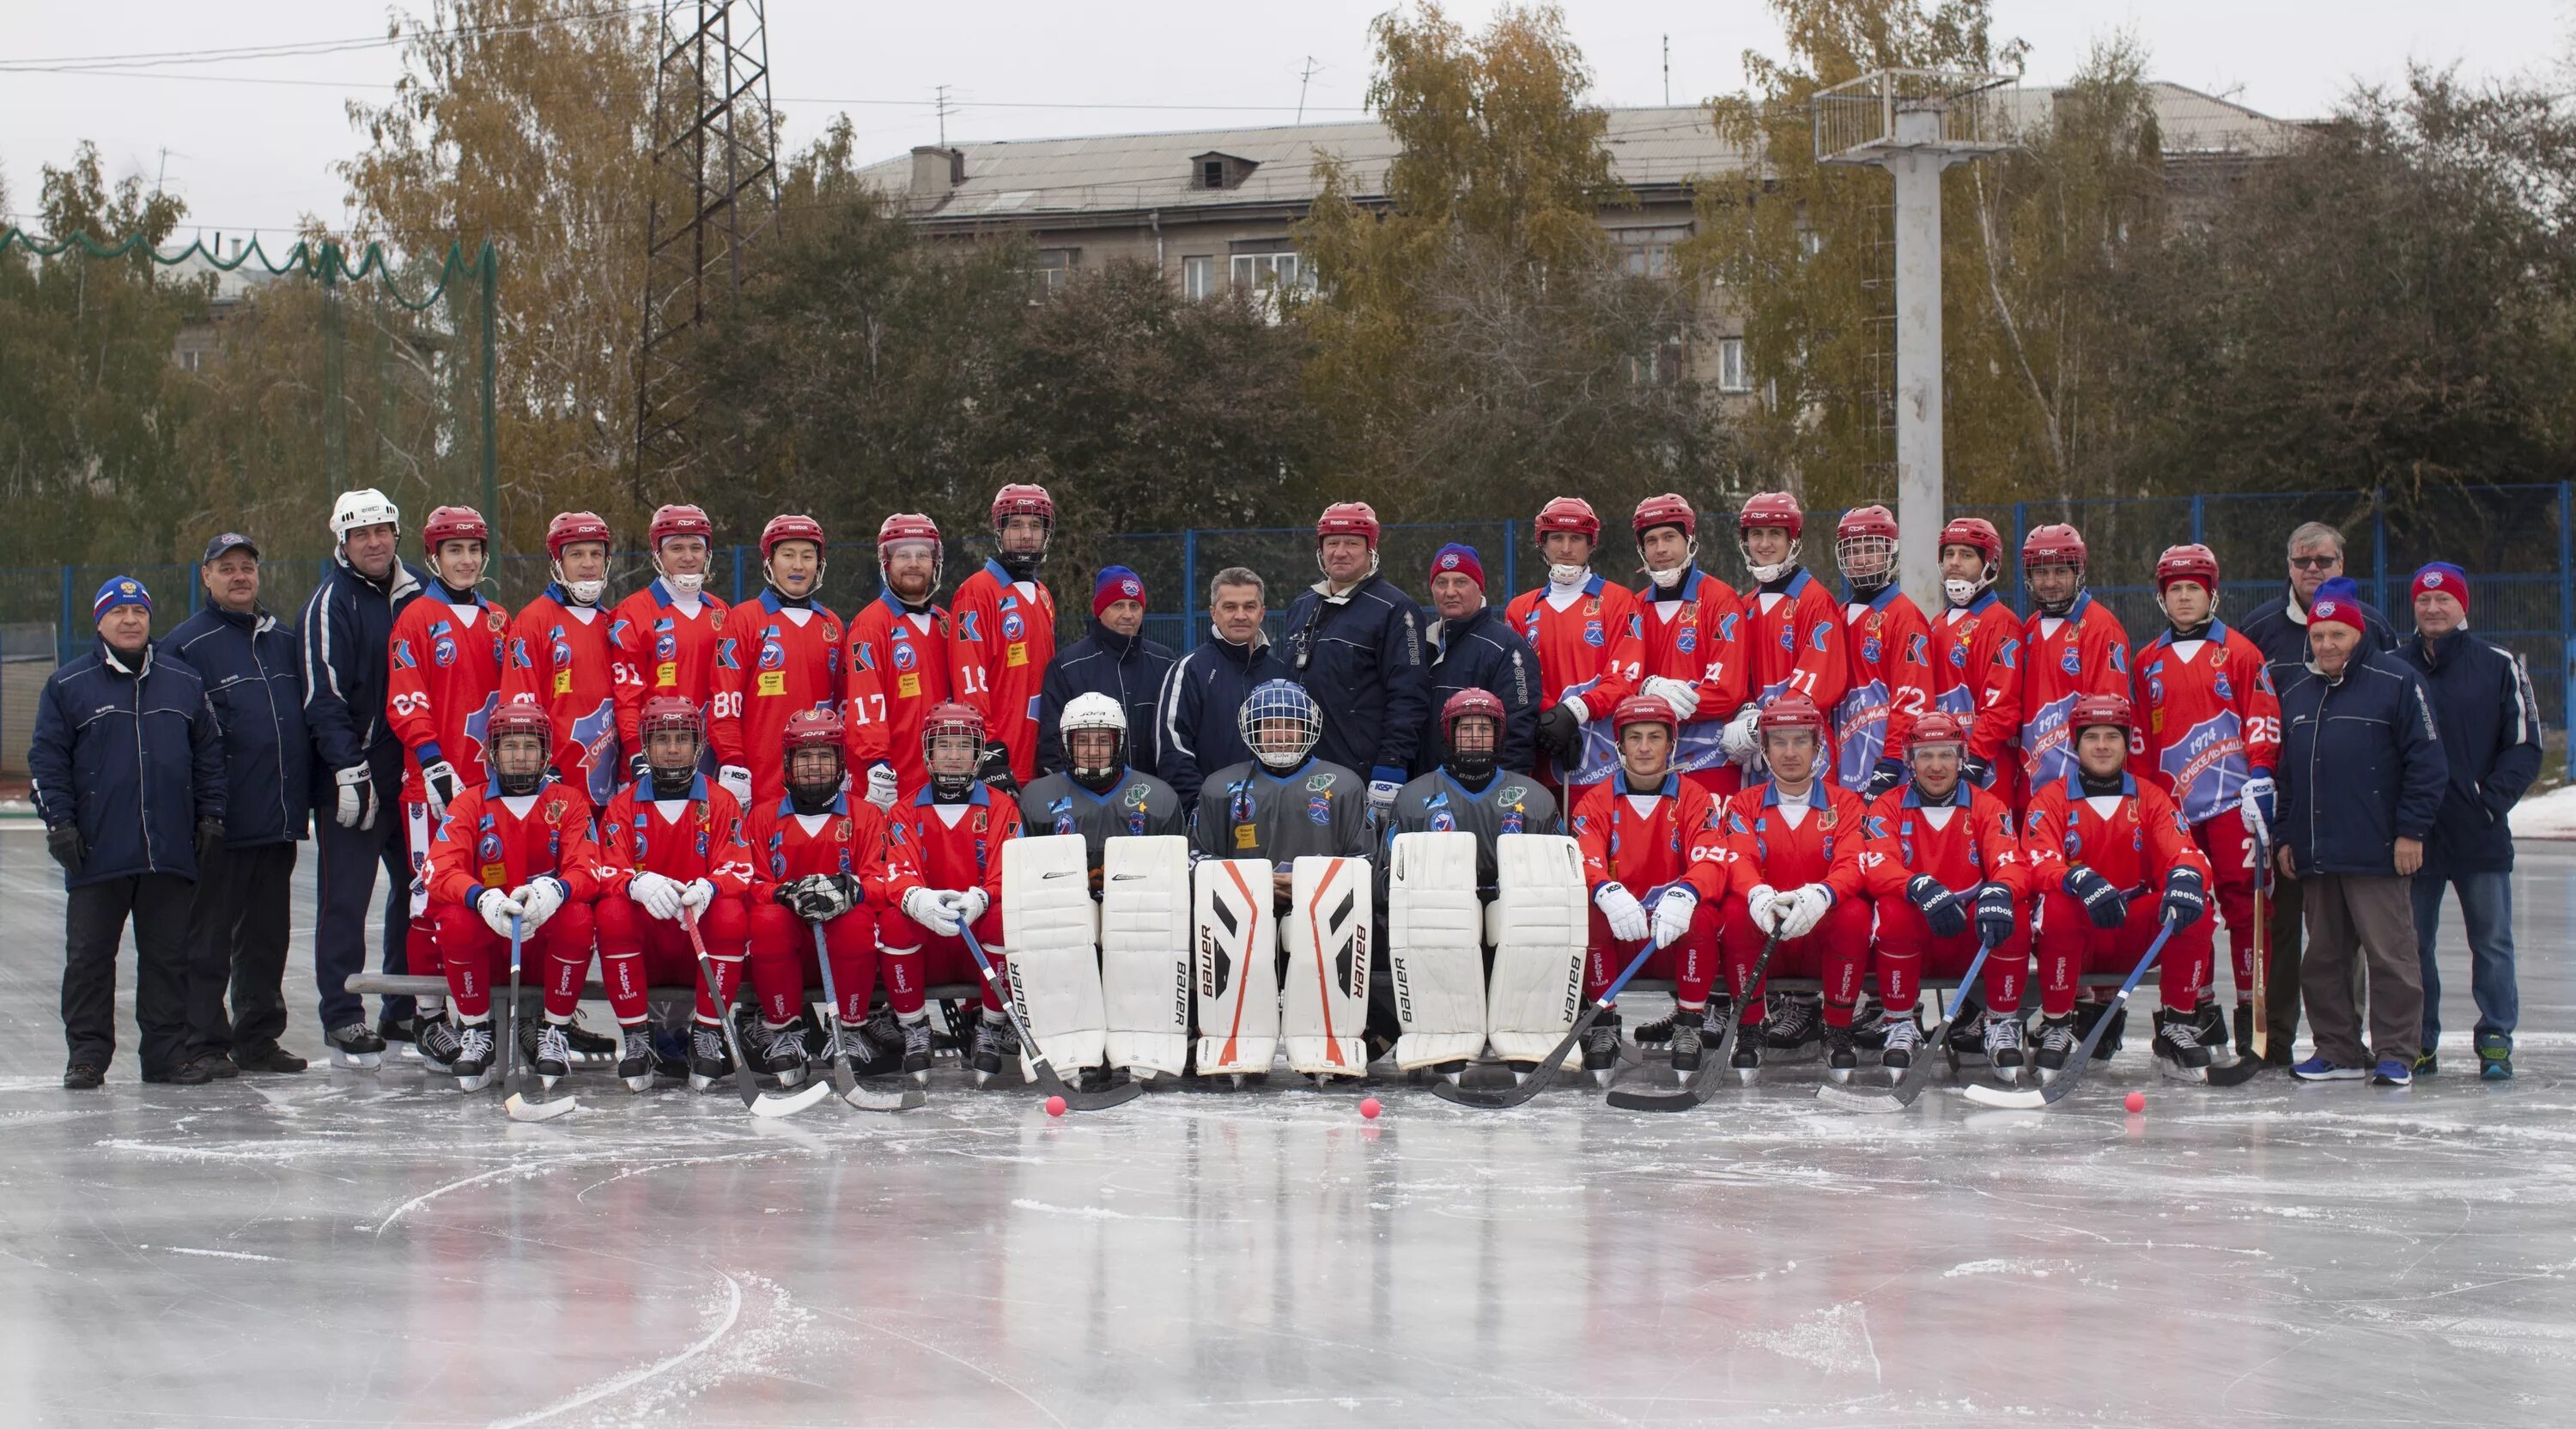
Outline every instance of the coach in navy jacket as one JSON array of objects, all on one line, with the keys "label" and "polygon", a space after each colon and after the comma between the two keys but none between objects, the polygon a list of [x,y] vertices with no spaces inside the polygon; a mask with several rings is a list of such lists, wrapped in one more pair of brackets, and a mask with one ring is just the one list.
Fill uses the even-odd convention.
[{"label": "coach in navy jacket", "polygon": [[1174,665],[1164,683],[1158,705],[1161,746],[1157,774],[1178,793],[1184,810],[1193,810],[1206,775],[1252,757],[1240,735],[1239,716],[1252,687],[1269,680],[1292,678],[1292,672],[1263,633],[1265,587],[1260,575],[1244,567],[1229,567],[1217,573],[1210,585],[1211,632],[1205,641]]},{"label": "coach in navy jacket", "polygon": [[1123,565],[1103,568],[1095,583],[1092,618],[1085,638],[1056,653],[1042,681],[1037,769],[1042,773],[1062,772],[1068,765],[1059,724],[1064,706],[1077,695],[1097,692],[1117,700],[1128,715],[1127,764],[1144,772],[1158,769],[1161,746],[1156,708],[1165,678],[1177,660],[1172,651],[1140,634],[1147,607],[1142,579]]},{"label": "coach in navy jacket", "polygon": [[1319,535],[1319,557],[1326,575],[1294,600],[1284,616],[1284,659],[1324,715],[1315,757],[1367,775],[1372,809],[1382,814],[1411,775],[1421,730],[1431,713],[1420,606],[1376,571],[1377,530],[1371,513],[1365,538],[1336,532]]},{"label": "coach in navy jacket", "polygon": [[227,810],[220,728],[197,671],[149,643],[151,597],[140,581],[119,575],[102,586],[93,601],[99,643],[49,676],[41,696],[28,762],[49,851],[66,872],[66,953],[61,1002],[68,1050],[66,1088],[98,1087],[114,1053],[115,958],[129,917],[138,949],[136,1012],[145,1080],[203,1083],[212,1076],[189,1058],[185,1000],[187,973],[185,937],[200,847],[220,840]]},{"label": "coach in navy jacket", "polygon": [[1537,658],[1526,640],[1486,603],[1483,568],[1474,548],[1451,543],[1433,555],[1430,588],[1440,618],[1429,635],[1429,707],[1411,773],[1417,778],[1441,766],[1447,757],[1446,728],[1440,713],[1449,698],[1464,689],[1479,688],[1497,697],[1506,711],[1498,754],[1498,768],[1525,773],[1535,769],[1539,687]]},{"label": "coach in navy jacket", "polygon": [[202,675],[221,726],[229,796],[224,840],[210,851],[195,891],[189,936],[191,972],[189,1002],[192,1054],[220,1076],[225,1068],[300,1072],[304,1062],[277,1046],[287,1024],[281,984],[289,935],[292,877],[310,822],[310,743],[304,719],[300,657],[294,631],[260,604],[260,552],[246,536],[227,532],[211,540],[199,567],[208,602],[167,637],[163,643]]}]

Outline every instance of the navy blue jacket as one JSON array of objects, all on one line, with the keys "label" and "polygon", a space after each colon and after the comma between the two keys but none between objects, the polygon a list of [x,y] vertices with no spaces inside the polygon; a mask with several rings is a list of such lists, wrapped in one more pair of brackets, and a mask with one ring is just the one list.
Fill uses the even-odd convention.
[{"label": "navy blue jacket", "polygon": [[[390,633],[396,614],[423,590],[421,573],[396,560],[389,590],[365,579],[336,552],[331,565],[315,588],[298,623],[306,722],[319,768],[312,787],[327,788],[331,772],[374,760],[380,784],[399,776],[402,748],[386,717]],[[380,799],[390,804],[393,791],[380,788]]]},{"label": "navy blue jacket", "polygon": [[1505,621],[1502,612],[1488,606],[1459,621],[1440,620],[1431,631],[1428,670],[1430,685],[1429,709],[1414,759],[1415,778],[1437,769],[1447,757],[1446,732],[1440,713],[1449,697],[1466,688],[1480,688],[1496,696],[1505,709],[1498,768],[1526,773],[1536,767],[1535,735],[1541,691],[1537,658],[1525,639]]},{"label": "navy blue jacket", "polygon": [[200,675],[183,661],[149,645],[131,670],[101,640],[92,651],[56,669],[43,686],[29,758],[34,798],[46,828],[76,825],[87,851],[78,874],[65,875],[69,889],[147,872],[196,879],[195,831],[199,819],[224,819],[227,800],[221,729]]},{"label": "navy blue jacket", "polygon": [[303,693],[295,632],[262,608],[248,615],[209,606],[194,613],[165,639],[162,647],[199,672],[221,725],[228,791],[226,847],[247,848],[304,839],[309,832],[309,783],[312,761],[303,710]]},{"label": "navy blue jacket", "polygon": [[2442,739],[2449,780],[2426,851],[2423,872],[2444,875],[2511,870],[2515,851],[2507,814],[2537,776],[2542,762],[2542,735],[2533,688],[2520,658],[2460,628],[2434,640],[2419,635],[2401,645],[2398,656],[2417,671],[2429,694]]},{"label": "navy blue jacket", "polygon": [[1161,745],[1157,773],[1179,795],[1184,811],[1194,809],[1206,775],[1253,758],[1240,735],[1238,716],[1252,688],[1268,680],[1293,678],[1291,669],[1265,637],[1257,633],[1252,646],[1233,645],[1213,635],[1172,667],[1157,702]]},{"label": "navy blue jacket", "polygon": [[[2304,608],[2296,605],[2286,581],[2280,594],[2254,609],[2243,621],[2231,620],[2227,623],[2254,643],[2266,662],[2276,690],[2283,690],[2303,672],[2309,655]],[[2380,651],[2394,651],[2397,645],[2396,633],[2384,615],[2366,601],[2359,602],[2365,619],[2365,645]]]},{"label": "navy blue jacket", "polygon": [[1085,638],[1059,651],[1043,673],[1037,767],[1041,774],[1061,772],[1069,767],[1059,726],[1064,705],[1080,694],[1098,692],[1118,700],[1128,713],[1127,764],[1146,772],[1158,769],[1161,748],[1156,710],[1163,683],[1176,658],[1170,650],[1141,635],[1130,637],[1117,634],[1094,617]]},{"label": "navy blue jacket", "polygon": [[2278,837],[2292,849],[2299,874],[2395,876],[2394,839],[2429,838],[2448,779],[2444,749],[2424,685],[2407,663],[2366,646],[2356,651],[2339,680],[2330,682],[2305,665],[2282,692],[2283,744],[2279,770]]},{"label": "navy blue jacket", "polygon": [[1381,576],[1371,575],[1342,597],[1327,598],[1320,582],[1296,598],[1285,614],[1284,658],[1323,714],[1323,728],[1314,756],[1363,774],[1369,780],[1402,783],[1409,779],[1422,726],[1429,712],[1429,682],[1423,647],[1423,618],[1418,604]]}]

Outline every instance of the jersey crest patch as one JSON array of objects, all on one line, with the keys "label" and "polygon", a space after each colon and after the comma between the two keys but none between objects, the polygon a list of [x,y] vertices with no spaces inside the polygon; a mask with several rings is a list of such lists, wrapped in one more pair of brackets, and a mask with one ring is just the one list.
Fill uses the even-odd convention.
[{"label": "jersey crest patch", "polygon": [[1318,773],[1311,776],[1306,782],[1306,787],[1310,793],[1320,793],[1329,790],[1335,777],[1326,773]]},{"label": "jersey crest patch", "polygon": [[[900,672],[913,669],[919,659],[910,641],[898,638],[892,644],[890,657],[893,668]],[[873,669],[873,662],[869,655],[867,646],[861,645],[859,649],[862,665]]]},{"label": "jersey crest patch", "polygon": [[1329,825],[1331,817],[1331,798],[1328,793],[1316,795],[1309,799],[1307,806],[1308,817],[1313,824],[1320,826]]},{"label": "jersey crest patch", "polygon": [[1582,634],[1583,642],[1589,647],[1600,648],[1605,644],[1605,632],[1603,622],[1596,619],[1587,621],[1584,626]]},{"label": "jersey crest patch", "polygon": [[2080,673],[2080,656],[2077,647],[2071,643],[2062,648],[2060,664],[2062,673],[2072,676]]}]

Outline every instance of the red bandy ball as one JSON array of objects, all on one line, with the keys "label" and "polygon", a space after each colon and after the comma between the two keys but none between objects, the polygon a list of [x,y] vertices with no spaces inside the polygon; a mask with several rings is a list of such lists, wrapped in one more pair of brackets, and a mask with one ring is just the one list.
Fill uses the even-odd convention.
[{"label": "red bandy ball", "polygon": [[2127,1111],[2133,1113],[2142,1112],[2146,1104],[2146,1100],[2142,1092],[2133,1090],[2126,1095],[2124,1102]]},{"label": "red bandy ball", "polygon": [[1359,1111],[1364,1118],[1373,1119],[1379,1116],[1382,1109],[1380,1101],[1373,1097],[1363,1098],[1359,1105]]},{"label": "red bandy ball", "polygon": [[1051,1117],[1061,1117],[1067,1109],[1067,1104],[1062,1096],[1050,1096],[1045,1103],[1045,1109]]}]

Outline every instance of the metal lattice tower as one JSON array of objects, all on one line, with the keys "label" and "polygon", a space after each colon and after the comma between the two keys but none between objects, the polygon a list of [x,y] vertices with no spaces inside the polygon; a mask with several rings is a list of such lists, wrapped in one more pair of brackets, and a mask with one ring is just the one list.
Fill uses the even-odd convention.
[{"label": "metal lattice tower", "polygon": [[[1901,585],[1927,611],[1941,610],[1938,534],[1944,523],[1940,173],[1950,166],[2013,147],[2007,106],[1995,91],[2012,82],[2008,76],[1959,71],[1890,68],[1817,92],[1812,107],[1816,160],[1824,164],[1881,166],[1892,175],[1894,425]],[[1873,308],[1879,299],[1873,272]]]},{"label": "metal lattice tower", "polygon": [[697,398],[685,366],[686,346],[693,332],[741,291],[745,249],[778,221],[779,195],[762,0],[669,0],[662,8],[653,112],[654,166],[646,232],[647,266],[639,360],[636,494],[644,501],[655,478],[686,471],[702,453],[692,422]]}]

